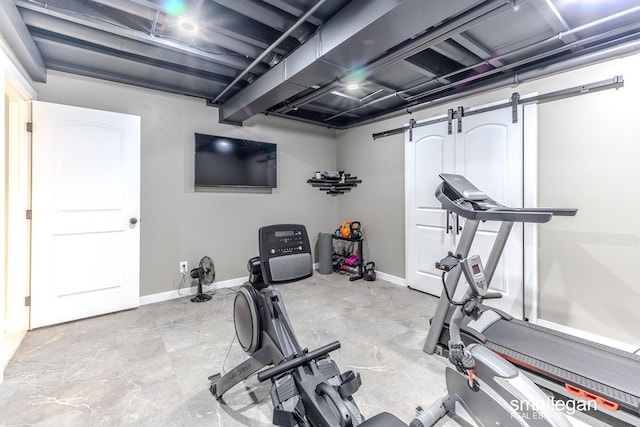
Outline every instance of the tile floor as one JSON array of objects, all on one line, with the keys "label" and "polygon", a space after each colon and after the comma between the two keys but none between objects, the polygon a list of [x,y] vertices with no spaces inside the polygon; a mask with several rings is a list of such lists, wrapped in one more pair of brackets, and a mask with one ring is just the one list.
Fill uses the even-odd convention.
[{"label": "tile floor", "polygon": [[[233,289],[215,290],[212,301],[196,304],[185,298],[145,306],[131,310],[40,329],[29,332],[5,371],[4,383],[0,385],[0,426],[103,426],[126,425],[155,426],[271,426],[272,407],[268,384],[260,383],[253,377],[231,389],[221,404],[210,394],[208,376],[221,371],[229,370],[247,357],[236,341],[232,315]],[[408,423],[413,418],[416,405],[426,405],[444,394],[444,376],[445,360],[422,352],[428,321],[435,309],[437,298],[380,280],[348,282],[347,277],[338,274],[322,275],[316,273],[313,277],[294,283],[278,286],[300,343],[311,350],[338,339],[343,346],[331,355],[342,371],[351,369],[361,373],[363,385],[354,397],[366,418],[382,411],[391,412]],[[446,419],[438,425],[458,425]]]}]

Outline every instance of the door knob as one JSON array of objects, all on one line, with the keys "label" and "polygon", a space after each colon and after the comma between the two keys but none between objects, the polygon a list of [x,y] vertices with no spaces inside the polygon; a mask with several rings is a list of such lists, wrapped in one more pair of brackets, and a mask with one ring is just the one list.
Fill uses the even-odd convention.
[{"label": "door knob", "polygon": [[134,217],[135,218],[130,218],[129,222],[131,225],[135,225],[138,221],[138,219]]}]

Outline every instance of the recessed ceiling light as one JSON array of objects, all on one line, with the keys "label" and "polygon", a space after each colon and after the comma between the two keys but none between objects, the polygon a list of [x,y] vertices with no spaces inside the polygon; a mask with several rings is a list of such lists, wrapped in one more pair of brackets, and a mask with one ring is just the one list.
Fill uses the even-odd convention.
[{"label": "recessed ceiling light", "polygon": [[359,89],[359,85],[356,83],[351,83],[347,85],[347,89],[350,90],[355,90]]},{"label": "recessed ceiling light", "polygon": [[197,31],[197,26],[195,22],[187,18],[182,17],[179,21],[179,26],[181,30],[192,33]]}]

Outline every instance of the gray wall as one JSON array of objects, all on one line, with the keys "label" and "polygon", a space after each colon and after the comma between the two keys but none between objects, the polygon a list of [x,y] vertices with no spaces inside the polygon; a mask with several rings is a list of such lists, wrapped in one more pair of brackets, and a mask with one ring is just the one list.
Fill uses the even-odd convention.
[{"label": "gray wall", "polygon": [[[205,106],[204,100],[170,94],[50,71],[47,84],[34,84],[39,100],[137,115],[141,117],[141,296],[175,290],[179,262],[186,259],[192,267],[205,255],[212,257],[216,268],[216,281],[246,277],[246,261],[257,254],[257,228],[272,223],[294,222],[305,224],[312,240],[316,240],[317,233],[334,230],[337,219],[337,200],[312,188],[306,181],[317,170],[336,169],[335,132],[330,130],[271,117],[258,116],[247,121],[240,127],[218,124],[218,110]],[[193,186],[193,164],[194,132],[222,135],[278,143],[278,188],[270,192],[214,191],[195,192]]]},{"label": "gray wall", "polygon": [[371,137],[374,127],[363,126],[338,134],[338,168],[364,181],[350,192],[339,196],[338,211],[339,222],[346,220],[352,221],[356,220],[361,222],[365,238],[364,249],[366,261],[375,261],[377,270],[401,278],[405,278],[404,248],[404,140],[402,136],[390,137],[373,142]]},{"label": "gray wall", "polygon": [[614,73],[624,75],[625,85],[624,89],[607,91],[541,105],[539,109],[539,202],[541,206],[573,206],[579,209],[575,218],[552,221],[540,227],[540,280],[541,318],[561,324],[589,331],[640,347],[640,311],[637,306],[640,296],[638,269],[640,258],[640,222],[636,221],[640,206],[640,197],[636,189],[640,179],[640,125],[638,113],[638,100],[640,96],[640,55],[585,69],[557,79],[566,83],[611,77]]},{"label": "gray wall", "polygon": [[[306,223],[313,238],[319,231],[331,231],[345,219],[362,221],[366,235],[366,258],[376,261],[379,271],[404,278],[404,138],[400,135],[373,141],[371,134],[406,124],[409,115],[339,132],[258,115],[240,128],[218,124],[216,110],[204,106],[204,101],[52,72],[46,85],[35,85],[41,100],[135,114],[142,116],[142,188],[141,295],[146,295],[173,289],[178,262],[186,258],[192,265],[204,254],[214,257],[219,281],[245,276],[244,261],[256,253],[256,229],[269,222],[297,221]],[[507,99],[516,90],[522,95],[536,92],[545,93],[624,74],[626,85],[624,89],[539,106],[539,204],[575,206],[581,210],[575,221],[554,221],[541,229],[539,317],[628,342],[640,343],[639,333],[630,326],[640,323],[634,304],[638,297],[632,269],[638,254],[640,233],[634,223],[611,230],[611,222],[622,223],[627,216],[623,211],[609,212],[613,201],[628,195],[629,183],[638,182],[640,168],[620,161],[639,158],[637,144],[638,126],[631,101],[638,98],[638,74],[640,54],[477,96],[414,113],[415,120],[428,119],[460,105],[470,107]],[[279,187],[273,194],[208,192],[196,193],[191,186],[193,131],[269,141],[279,143]],[[315,170],[343,169],[364,181],[348,194],[332,197],[311,188],[305,181]],[[617,178],[627,177],[627,184],[613,188],[598,164],[613,166]],[[632,197],[625,208],[634,213],[638,197]],[[589,184],[573,192],[583,176]],[[621,269],[621,259],[631,261]]]},{"label": "gray wall", "polygon": [[370,258],[377,262],[379,270],[405,278],[404,230],[404,135],[398,135],[373,141],[372,134],[405,125],[411,117],[422,120],[446,113],[447,109],[462,106],[467,108],[507,99],[516,91],[522,95],[555,91],[624,75],[625,87],[617,91],[612,90],[539,105],[538,135],[539,157],[537,192],[540,206],[579,207],[579,215],[570,219],[558,219],[540,227],[539,271],[540,275],[539,318],[640,346],[640,313],[636,306],[640,293],[635,266],[640,258],[640,227],[632,215],[640,210],[640,199],[632,189],[640,180],[638,136],[640,132],[636,105],[640,95],[640,54],[638,54],[480,95],[461,99],[454,102],[358,128],[338,132],[338,167],[361,177],[364,183],[338,203],[338,219],[360,219],[366,229]]}]

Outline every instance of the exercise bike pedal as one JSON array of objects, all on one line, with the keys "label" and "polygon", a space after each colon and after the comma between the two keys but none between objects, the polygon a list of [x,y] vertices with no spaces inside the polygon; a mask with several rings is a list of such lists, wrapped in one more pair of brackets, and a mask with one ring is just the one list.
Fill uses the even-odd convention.
[{"label": "exercise bike pedal", "polygon": [[222,376],[219,372],[215,374],[208,377],[210,381],[210,386],[209,390],[214,397],[219,401],[223,399],[222,398],[217,396],[216,393],[216,385],[218,381],[222,378]]}]

